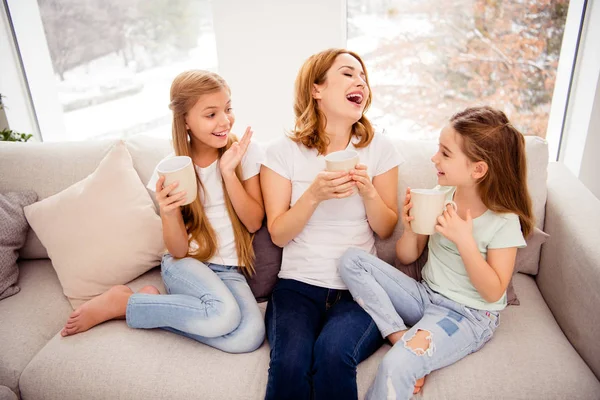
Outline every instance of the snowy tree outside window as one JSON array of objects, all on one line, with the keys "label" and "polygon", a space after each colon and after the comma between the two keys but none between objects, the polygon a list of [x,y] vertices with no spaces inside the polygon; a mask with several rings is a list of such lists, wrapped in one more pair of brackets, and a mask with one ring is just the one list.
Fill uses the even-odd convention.
[{"label": "snowy tree outside window", "polygon": [[175,76],[186,69],[196,68],[217,71],[217,57],[210,0],[37,0],[57,82],[68,137],[74,140],[124,138],[140,133],[160,137],[171,137],[171,113],[168,107],[170,85]]},{"label": "snowy tree outside window", "polygon": [[437,139],[440,130],[452,114],[472,105],[486,104],[502,109],[524,134],[545,137],[555,81],[559,56],[569,2],[565,0],[427,0],[420,1],[399,0],[348,0],[348,48],[360,54],[367,66],[373,94],[373,103],[368,115],[375,125],[393,135],[417,139]]}]

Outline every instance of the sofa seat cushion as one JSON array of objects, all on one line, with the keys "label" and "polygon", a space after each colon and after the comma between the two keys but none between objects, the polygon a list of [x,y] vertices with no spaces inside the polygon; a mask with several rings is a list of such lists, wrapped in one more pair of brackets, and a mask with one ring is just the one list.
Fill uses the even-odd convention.
[{"label": "sofa seat cushion", "polygon": [[[116,398],[139,399],[153,398],[226,399],[263,399],[265,394],[269,356],[268,343],[251,354],[231,355],[162,330],[134,330],[127,327],[124,321],[111,321],[94,328],[87,332],[66,338],[56,335],[38,354],[27,367],[21,378],[21,389],[24,398],[65,399],[95,399]],[[546,306],[532,277],[517,273],[514,284],[521,295],[521,306],[510,308],[503,312],[501,324],[494,338],[482,350],[447,368],[433,373],[428,377],[421,399],[469,399],[492,398],[531,399],[535,398],[554,399],[568,398],[593,399],[600,390],[600,383],[568,342]],[[359,366],[358,380],[359,396],[361,400],[372,382],[378,365],[389,346],[386,345]],[[135,289],[147,284],[155,284],[162,291],[158,269],[154,269],[129,285]],[[266,303],[260,303],[263,313]]]},{"label": "sofa seat cushion", "polygon": [[[455,364],[434,372],[427,378],[420,399],[597,399],[600,392],[600,383],[565,337],[545,303],[534,281],[530,276],[519,273],[512,279],[521,301],[520,307],[509,307],[501,312],[500,325],[491,341],[486,344],[479,352],[472,354]],[[359,366],[359,393],[364,393],[372,381],[378,365],[389,346],[386,345]]]},{"label": "sofa seat cushion", "polygon": [[0,386],[0,400],[18,400],[18,398],[14,392],[7,387],[5,386]]},{"label": "sofa seat cushion", "polygon": [[[129,329],[124,321],[109,321],[80,334],[64,338],[57,334],[39,353],[25,371],[20,381],[22,397],[26,399],[109,399],[113,398],[140,399],[253,399],[264,398],[269,360],[269,349],[266,343],[254,353],[237,355],[228,354],[175,334],[158,329],[150,330]],[[153,285],[165,294],[159,268],[154,268],[127,285],[135,291],[146,285]],[[260,303],[263,314],[267,303]]]},{"label": "sofa seat cushion", "polygon": [[19,266],[20,273],[18,283],[21,289],[19,293],[0,301],[0,376],[0,385],[6,386],[14,392],[19,393],[18,383],[22,372],[34,356],[63,326],[69,314],[72,310],[67,300],[62,294],[62,289],[55,272],[49,259],[40,260],[20,261]]}]

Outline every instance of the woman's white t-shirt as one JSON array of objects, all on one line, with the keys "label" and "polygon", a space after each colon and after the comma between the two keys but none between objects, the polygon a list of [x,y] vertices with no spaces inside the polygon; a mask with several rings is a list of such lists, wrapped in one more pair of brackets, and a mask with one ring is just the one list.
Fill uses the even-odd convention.
[{"label": "woman's white t-shirt", "polygon": [[[362,199],[358,193],[347,198],[326,200],[320,203],[301,232],[284,247],[280,278],[297,280],[312,285],[334,289],[347,289],[338,272],[338,262],[343,253],[350,247],[357,247],[375,255],[374,235],[367,220],[366,210]],[[283,177],[291,181],[292,187],[290,208],[292,207],[313,182],[317,174],[325,169],[324,155],[317,156],[317,149],[309,149],[285,136],[271,143],[266,150],[264,165]],[[377,133],[370,144],[363,148],[354,148],[355,137],[346,148],[358,151],[361,164],[367,165],[367,173],[372,178],[386,172],[402,163],[403,159],[387,136]]]},{"label": "woman's white t-shirt", "polygon": [[[223,190],[222,177],[217,160],[207,167],[203,168],[195,166],[205,190],[205,197],[199,187],[199,196],[203,203],[205,212],[217,236],[218,249],[215,254],[208,262],[216,264],[232,266],[239,266],[238,256],[235,241],[232,224],[226,207]],[[265,154],[257,143],[251,142],[241,162],[242,166],[242,180],[244,181],[258,174]],[[156,167],[147,185],[148,189],[155,191],[158,178],[159,178]],[[190,245],[191,250],[197,247],[197,243],[193,240]],[[175,156],[174,152],[164,159]]]}]

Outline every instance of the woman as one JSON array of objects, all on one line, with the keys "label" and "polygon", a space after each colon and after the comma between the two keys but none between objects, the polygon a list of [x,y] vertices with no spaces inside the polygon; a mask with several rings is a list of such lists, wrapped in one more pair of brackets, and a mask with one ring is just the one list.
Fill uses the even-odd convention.
[{"label": "woman", "polygon": [[[390,237],[398,218],[397,205],[398,166],[402,161],[393,144],[384,136],[375,133],[364,113],[372,100],[364,64],[357,54],[341,49],[330,49],[310,57],[303,65],[296,80],[295,128],[289,137],[284,137],[270,144],[261,172],[261,183],[269,229],[273,242],[284,249],[280,279],[273,292],[266,314],[267,336],[272,348],[266,399],[335,399],[357,399],[356,366],[375,351],[383,341],[372,319],[352,298],[338,272],[338,261],[348,247],[357,247],[375,255],[374,233],[383,238]],[[348,172],[325,172],[324,155],[345,149],[358,151],[360,164]]]}]

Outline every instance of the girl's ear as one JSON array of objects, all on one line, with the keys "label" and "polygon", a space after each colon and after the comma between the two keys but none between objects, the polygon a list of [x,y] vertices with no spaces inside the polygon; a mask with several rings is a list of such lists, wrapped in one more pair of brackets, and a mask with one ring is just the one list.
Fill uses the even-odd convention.
[{"label": "girl's ear", "polygon": [[474,164],[474,168],[472,173],[472,177],[476,180],[479,180],[483,178],[487,174],[488,170],[488,164],[484,161],[479,161]]},{"label": "girl's ear", "polygon": [[319,88],[320,87],[316,84],[313,84],[312,92],[312,96],[315,100],[319,100],[322,98],[321,95]]}]

